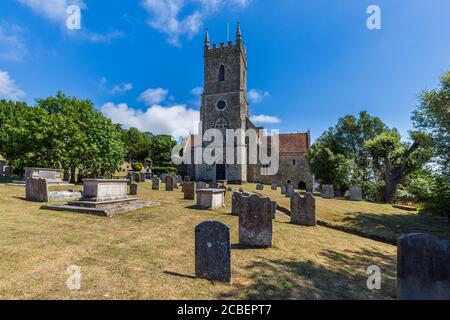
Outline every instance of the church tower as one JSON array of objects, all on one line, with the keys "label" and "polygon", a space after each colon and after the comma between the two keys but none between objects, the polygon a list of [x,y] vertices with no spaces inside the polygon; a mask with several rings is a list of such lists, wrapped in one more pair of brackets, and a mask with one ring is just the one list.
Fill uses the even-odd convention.
[{"label": "church tower", "polygon": [[[214,128],[219,129],[224,133],[224,143],[225,141],[225,129],[242,129],[244,133],[247,126],[249,114],[247,98],[247,56],[239,23],[238,23],[235,43],[231,42],[211,45],[208,31],[207,30],[204,46],[204,90],[200,112],[200,118],[202,126],[202,135],[206,130]],[[222,164],[218,163],[213,166],[201,165],[197,167],[196,174],[198,180],[228,180],[234,182],[247,182],[247,149],[245,145],[245,137],[236,137],[235,142],[234,163],[225,163],[226,156],[224,150],[224,160]],[[210,143],[206,142],[203,147]],[[239,162],[237,158],[240,154]]]}]

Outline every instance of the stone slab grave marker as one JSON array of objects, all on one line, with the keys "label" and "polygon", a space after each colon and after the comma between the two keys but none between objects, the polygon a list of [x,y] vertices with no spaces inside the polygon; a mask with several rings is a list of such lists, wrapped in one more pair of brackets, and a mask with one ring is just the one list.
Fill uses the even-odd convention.
[{"label": "stone slab grave marker", "polygon": [[349,190],[349,197],[351,201],[362,201],[362,190],[360,186],[352,186]]},{"label": "stone slab grave marker", "polygon": [[245,211],[245,206],[249,203],[242,199],[250,197],[250,194],[242,191],[234,191],[232,197],[232,212],[231,214],[235,216],[239,216],[240,212]]},{"label": "stone slab grave marker", "polygon": [[194,200],[195,198],[195,183],[193,182],[184,182],[183,187],[184,199],[187,200]]},{"label": "stone slab grave marker", "polygon": [[230,228],[221,222],[217,221],[206,221],[196,226],[195,231],[195,277],[230,283],[231,281],[231,255],[230,232]]},{"label": "stone slab grave marker", "polygon": [[6,161],[2,160],[0,160],[0,176],[2,176],[4,172],[4,168],[6,165]]},{"label": "stone slab grave marker", "polygon": [[191,182],[191,180],[189,176],[185,176],[184,178],[184,182]]},{"label": "stone slab grave marker", "polygon": [[160,188],[160,181],[158,177],[154,177],[152,180],[152,190],[159,190]]},{"label": "stone slab grave marker", "polygon": [[174,191],[174,177],[170,175],[168,175],[167,177],[166,175],[165,184],[165,190],[168,191]]},{"label": "stone slab grave marker", "polygon": [[49,195],[47,180],[42,178],[35,178],[30,177],[26,178],[26,199],[29,201],[44,202],[48,202],[49,200],[48,193]]},{"label": "stone slab grave marker", "polygon": [[291,196],[294,192],[294,187],[293,185],[289,183],[289,184],[286,185],[286,191],[285,196],[287,197],[291,197]]},{"label": "stone slab grave marker", "polygon": [[281,187],[281,194],[284,195],[286,194],[286,186],[284,183]]},{"label": "stone slab grave marker", "polygon": [[130,193],[128,194],[133,195],[137,195],[138,193],[138,184],[134,182],[130,184]]},{"label": "stone slab grave marker", "polygon": [[264,185],[260,184],[257,184],[256,186],[256,190],[260,191],[264,190]]},{"label": "stone slab grave marker", "polygon": [[277,189],[277,185],[275,182],[271,184],[271,189],[272,191],[276,191]]},{"label": "stone slab grave marker", "polygon": [[314,198],[313,194],[308,192],[303,196],[299,193],[294,193],[291,198],[291,223],[294,224],[306,226],[316,226],[317,223],[316,218],[315,198]]},{"label": "stone slab grave marker", "polygon": [[263,198],[258,195],[254,194],[247,198],[243,198],[241,202],[243,206],[243,210],[239,212],[239,243],[247,246],[264,247],[272,247],[272,213],[273,209],[272,201],[268,198]]},{"label": "stone slab grave marker", "polygon": [[12,166],[6,166],[4,169],[4,174],[6,178],[11,178],[13,175],[14,167]]},{"label": "stone slab grave marker", "polygon": [[322,185],[321,188],[321,197],[323,198],[327,198],[329,199],[334,197],[334,190],[333,185]]},{"label": "stone slab grave marker", "polygon": [[139,173],[140,177],[140,182],[146,182],[146,177],[147,177],[146,173]]},{"label": "stone slab grave marker", "polygon": [[398,280],[399,298],[407,300],[450,300],[450,253],[448,241],[440,239],[434,236],[426,234],[408,234],[400,236],[398,240],[397,272]]},{"label": "stone slab grave marker", "polygon": [[197,183],[196,181],[196,187],[197,191],[199,189],[206,189],[208,188],[208,184],[207,183],[202,181],[198,181]]}]

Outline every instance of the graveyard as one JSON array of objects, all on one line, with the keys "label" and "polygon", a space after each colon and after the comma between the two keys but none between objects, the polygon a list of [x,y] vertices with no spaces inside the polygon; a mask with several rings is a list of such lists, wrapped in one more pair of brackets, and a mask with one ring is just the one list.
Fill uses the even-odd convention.
[{"label": "graveyard", "polygon": [[[76,213],[41,210],[41,203],[24,201],[24,187],[0,184],[0,230],[1,256],[0,297],[8,299],[397,299],[397,249],[394,245],[323,226],[308,227],[292,224],[287,214],[277,211],[273,224],[273,242],[270,248],[250,248],[238,243],[239,218],[231,214],[232,192],[226,192],[225,206],[211,210],[199,210],[195,200],[185,200],[181,188],[167,191],[163,182],[158,190],[152,190],[152,183],[138,183],[140,200],[160,202],[159,206],[122,213],[108,218]],[[197,225],[210,219],[222,222],[230,227],[232,280],[230,284],[198,278],[195,274],[195,247],[194,231]],[[400,212],[381,204],[315,197],[317,202],[317,219],[343,224],[348,223],[343,217],[346,212],[352,217],[362,214],[370,215],[378,212],[386,217],[401,216],[406,222],[402,225],[397,223],[397,228],[410,232],[407,222],[411,213]],[[68,290],[66,286],[66,269],[68,265],[78,265],[82,271],[83,290]],[[366,270],[369,265],[378,265],[382,271],[382,290],[369,290],[366,285],[367,277]],[[368,232],[387,234],[402,231],[379,226],[372,222],[358,227]],[[427,231],[449,238],[448,226],[444,225],[440,228],[429,222]],[[265,192],[282,205],[286,203],[278,191],[268,191],[265,185]],[[243,188],[251,193],[256,191],[255,183],[242,186],[229,186],[234,189]],[[332,211],[328,201],[333,201]]]}]

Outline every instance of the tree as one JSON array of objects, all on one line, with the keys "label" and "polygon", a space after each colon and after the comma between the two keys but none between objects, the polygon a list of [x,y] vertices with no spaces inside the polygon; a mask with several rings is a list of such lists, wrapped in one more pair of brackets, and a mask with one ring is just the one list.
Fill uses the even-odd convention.
[{"label": "tree", "polygon": [[343,189],[348,188],[353,181],[354,172],[356,171],[356,166],[354,162],[341,154],[335,154],[328,148],[324,144],[319,142],[313,145],[307,156],[310,168],[315,174],[316,178],[321,180],[322,184],[333,184],[336,188]]},{"label": "tree", "polygon": [[373,160],[373,167],[385,184],[384,193],[384,201],[388,203],[393,203],[398,185],[403,182],[408,174],[422,168],[424,164],[428,162],[432,157],[431,140],[430,136],[422,132],[410,132],[410,137],[413,143],[402,143],[400,135],[396,130],[390,130],[366,142],[365,146],[370,153]]},{"label": "tree", "polygon": [[149,132],[141,132],[135,128],[131,128],[128,130],[122,130],[122,139],[124,143],[126,150],[126,156],[129,161],[137,161],[142,163],[146,160],[149,155],[151,150],[151,146],[153,135]]},{"label": "tree", "polygon": [[171,136],[167,135],[159,135],[152,138],[151,148],[151,152],[149,157],[151,160],[154,166],[167,167],[171,162],[171,153],[172,149],[176,146],[176,142]]},{"label": "tree", "polygon": [[420,104],[413,113],[412,119],[416,128],[427,132],[431,135],[434,149],[434,154],[436,161],[440,166],[442,171],[450,178],[450,71],[447,71],[441,78],[441,83],[439,88],[434,90],[424,91],[420,97]]}]

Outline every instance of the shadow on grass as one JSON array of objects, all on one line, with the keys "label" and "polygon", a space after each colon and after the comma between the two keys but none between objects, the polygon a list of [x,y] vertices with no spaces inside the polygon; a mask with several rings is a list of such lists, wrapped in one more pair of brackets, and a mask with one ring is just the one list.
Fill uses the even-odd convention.
[{"label": "shadow on grass", "polygon": [[401,234],[416,233],[425,233],[432,234],[445,239],[450,240],[450,226],[445,218],[419,215],[414,213],[396,214],[382,214],[358,212],[350,214],[342,219],[346,226],[351,228],[360,230],[364,232],[375,234],[381,234],[395,241]]},{"label": "shadow on grass", "polygon": [[198,278],[192,275],[187,275],[174,272],[168,271],[166,271],[162,272],[168,275],[179,277],[192,279],[196,279]]},{"label": "shadow on grass", "polygon": [[[244,275],[249,281],[249,285],[235,287],[232,291],[221,294],[219,298],[225,298],[236,295],[246,299],[256,300],[261,299],[306,299],[310,300],[321,299],[391,299],[396,298],[396,257],[375,251],[373,248],[355,250],[348,250],[344,252],[338,252],[331,250],[322,250],[319,261],[286,259],[266,259],[262,258],[249,264],[245,269],[251,272]],[[381,290],[368,290],[367,285],[368,274],[366,274],[367,266],[376,265],[381,268],[382,276],[382,285]]]}]

